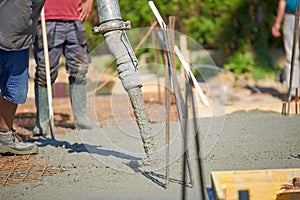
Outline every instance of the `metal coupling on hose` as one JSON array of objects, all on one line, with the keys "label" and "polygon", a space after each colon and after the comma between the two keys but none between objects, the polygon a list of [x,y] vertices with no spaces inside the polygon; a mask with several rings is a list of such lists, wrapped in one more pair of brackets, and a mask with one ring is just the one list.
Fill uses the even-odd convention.
[{"label": "metal coupling on hose", "polygon": [[93,27],[92,32],[94,35],[103,34],[110,31],[119,30],[129,30],[133,27],[131,27],[131,23],[130,21],[126,21],[114,20],[112,21],[108,21],[98,26]]}]

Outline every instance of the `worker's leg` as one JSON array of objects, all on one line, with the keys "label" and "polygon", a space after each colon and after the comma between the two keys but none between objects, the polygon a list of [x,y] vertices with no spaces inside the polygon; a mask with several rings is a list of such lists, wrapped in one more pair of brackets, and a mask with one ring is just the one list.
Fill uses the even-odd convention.
[{"label": "worker's leg", "polygon": [[[46,71],[42,35],[41,25],[38,25],[36,38],[34,46],[34,53],[36,64],[37,64],[36,69],[34,84],[35,93],[36,115],[36,125],[33,130],[33,135],[46,135],[48,131],[49,123],[49,109],[47,89]],[[51,85],[54,83],[58,75],[58,70],[60,57],[62,52],[64,40],[64,33],[58,32],[56,30],[56,22],[46,22],[48,41],[49,55],[50,69]]]},{"label": "worker's leg", "polygon": [[[287,87],[289,87],[290,81],[290,77],[292,58],[293,46],[294,38],[294,34],[295,16],[290,14],[285,14],[284,24],[283,33],[284,46],[286,55],[285,74],[286,79]],[[294,96],[295,94],[295,88],[299,87],[299,42],[297,42],[295,50],[294,59],[294,66],[292,82],[291,95]]]},{"label": "worker's leg", "polygon": [[94,127],[99,127],[98,123],[91,121],[88,117],[86,111],[86,83],[87,85],[86,75],[88,71],[89,64],[87,44],[87,38],[85,30],[83,23],[79,21],[77,21],[68,24],[68,31],[66,40],[66,44],[64,47],[64,54],[66,58],[66,63],[67,71],[69,74],[70,92],[70,96],[72,109],[74,116],[74,124],[76,128],[81,129],[90,129]]},{"label": "worker's leg", "polygon": [[23,142],[17,137],[13,128],[13,122],[18,104],[25,103],[27,95],[28,87],[28,69],[29,49],[24,50],[8,52],[9,51],[0,50],[0,154],[10,153],[11,154],[28,154],[37,153],[38,149],[36,145],[28,143]]},{"label": "worker's leg", "polygon": [[13,122],[15,115],[17,107],[17,104],[15,104],[6,100],[0,95],[0,129],[8,130],[12,129],[13,125]]}]

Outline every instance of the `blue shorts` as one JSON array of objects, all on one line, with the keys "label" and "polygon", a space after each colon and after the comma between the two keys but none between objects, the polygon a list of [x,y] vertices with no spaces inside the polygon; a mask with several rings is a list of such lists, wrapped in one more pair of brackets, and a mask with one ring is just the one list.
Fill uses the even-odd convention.
[{"label": "blue shorts", "polygon": [[28,77],[29,55],[29,47],[28,49],[17,51],[7,51],[0,49],[0,92],[3,98],[11,102],[16,104],[20,104],[25,103],[27,97],[28,87]]}]

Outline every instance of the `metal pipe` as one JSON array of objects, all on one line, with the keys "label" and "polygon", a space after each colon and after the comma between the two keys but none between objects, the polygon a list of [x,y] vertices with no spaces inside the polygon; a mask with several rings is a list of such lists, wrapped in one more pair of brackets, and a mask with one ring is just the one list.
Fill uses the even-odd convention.
[{"label": "metal pipe", "polygon": [[98,13],[99,19],[99,23],[101,24],[105,22],[115,20],[120,20],[121,22],[122,18],[121,16],[119,4],[117,0],[97,0]]}]

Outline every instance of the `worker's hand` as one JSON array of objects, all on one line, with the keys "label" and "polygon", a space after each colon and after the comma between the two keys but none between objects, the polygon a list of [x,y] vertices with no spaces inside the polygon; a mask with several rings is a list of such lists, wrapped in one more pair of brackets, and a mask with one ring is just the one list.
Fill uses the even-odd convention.
[{"label": "worker's hand", "polygon": [[281,36],[280,29],[280,24],[275,23],[272,27],[272,35],[276,38]]},{"label": "worker's hand", "polygon": [[80,13],[79,19],[82,21],[83,21],[87,20],[92,10],[93,6],[93,0],[85,0],[85,1],[81,3],[80,8],[79,6],[78,10]]}]

